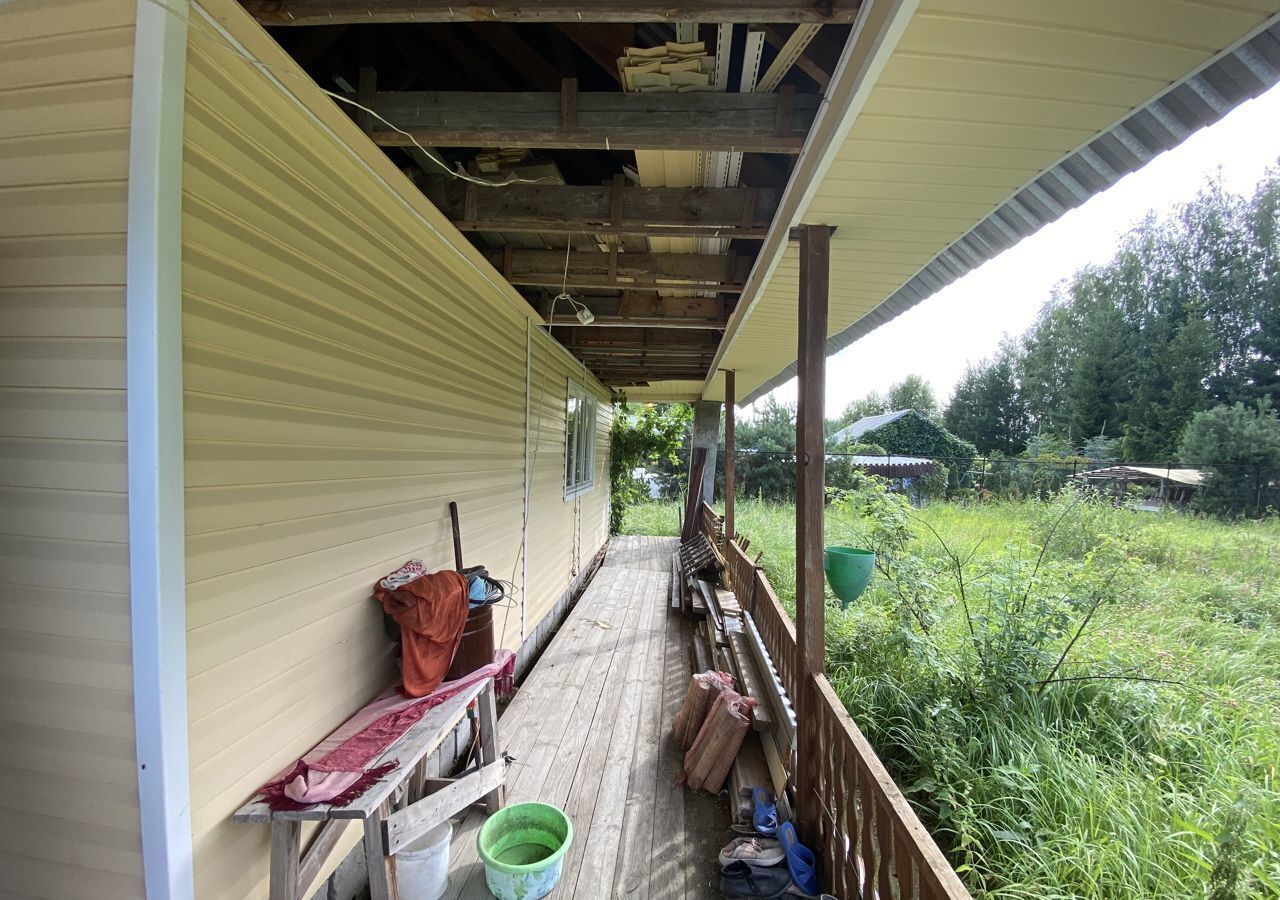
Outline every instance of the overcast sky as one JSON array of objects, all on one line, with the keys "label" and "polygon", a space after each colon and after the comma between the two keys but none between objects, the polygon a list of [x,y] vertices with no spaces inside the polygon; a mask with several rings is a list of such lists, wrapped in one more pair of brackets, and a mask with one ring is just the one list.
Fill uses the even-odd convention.
[{"label": "overcast sky", "polygon": [[[1028,328],[1055,285],[1086,264],[1104,262],[1112,257],[1119,238],[1151,209],[1163,213],[1191,199],[1208,178],[1219,172],[1228,189],[1248,192],[1280,155],[1280,89],[1279,85],[1257,99],[1245,103],[1216,124],[1197,133],[1107,190],[828,360],[827,415],[834,416],[850,402],[872,390],[883,391],[909,373],[919,373],[931,383],[940,401],[945,403],[968,362],[979,360],[993,352],[1004,334],[1016,335]],[[773,392],[782,403],[795,401],[795,380]]]}]

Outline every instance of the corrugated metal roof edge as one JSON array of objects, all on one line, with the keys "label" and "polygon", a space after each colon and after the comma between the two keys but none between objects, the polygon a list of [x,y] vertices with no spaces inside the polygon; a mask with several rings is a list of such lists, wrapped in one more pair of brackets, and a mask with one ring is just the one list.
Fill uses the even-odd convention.
[{"label": "corrugated metal roof edge", "polygon": [[[1280,13],[1230,48],[1038,176],[965,234],[939,253],[910,280],[852,325],[827,339],[827,356],[840,351],[1081,204],[1204,127],[1214,123],[1243,102],[1256,97],[1280,81]],[[797,376],[794,362],[738,401],[745,406]]]}]

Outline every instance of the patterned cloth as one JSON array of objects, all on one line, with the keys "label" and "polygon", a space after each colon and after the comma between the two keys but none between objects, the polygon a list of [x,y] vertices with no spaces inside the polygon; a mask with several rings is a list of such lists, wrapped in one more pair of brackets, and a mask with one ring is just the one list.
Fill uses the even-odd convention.
[{"label": "patterned cloth", "polygon": [[261,793],[272,811],[297,810],[321,803],[337,806],[347,806],[400,764],[395,760],[370,768],[380,756],[430,710],[484,679],[493,678],[498,695],[510,694],[514,673],[515,653],[504,649],[496,652],[494,662],[461,678],[443,683],[430,695],[423,697],[405,697],[399,686],[392,687],[353,715],[350,719],[303,757],[262,787]]}]

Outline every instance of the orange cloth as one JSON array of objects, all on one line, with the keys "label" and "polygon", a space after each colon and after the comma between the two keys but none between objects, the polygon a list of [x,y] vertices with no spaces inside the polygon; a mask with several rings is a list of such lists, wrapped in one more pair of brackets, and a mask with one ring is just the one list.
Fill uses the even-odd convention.
[{"label": "orange cloth", "polygon": [[443,680],[461,639],[469,611],[468,584],[465,576],[453,570],[443,570],[432,574],[421,576],[393,590],[375,586],[374,595],[385,611],[400,625],[402,638],[402,673],[404,692],[408,697],[420,697],[431,693]]}]

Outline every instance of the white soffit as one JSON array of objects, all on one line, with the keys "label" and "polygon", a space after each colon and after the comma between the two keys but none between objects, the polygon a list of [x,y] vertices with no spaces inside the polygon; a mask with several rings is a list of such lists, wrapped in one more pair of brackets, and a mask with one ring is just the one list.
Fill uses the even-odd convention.
[{"label": "white soffit", "polygon": [[[788,191],[808,189],[809,198],[794,220],[833,225],[829,354],[838,351],[1021,240],[1280,80],[1280,6],[1273,0],[1224,3],[1195,0],[1088,0],[1068,5],[1039,0],[1012,5],[1002,0],[922,0],[825,173],[812,185],[790,185]],[[794,377],[798,263],[793,244],[756,264],[773,268],[744,299],[721,349],[719,366],[736,369],[745,404]],[[721,398],[721,379],[710,379],[704,397]]]}]

